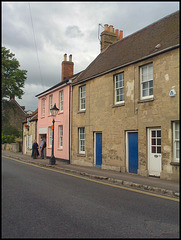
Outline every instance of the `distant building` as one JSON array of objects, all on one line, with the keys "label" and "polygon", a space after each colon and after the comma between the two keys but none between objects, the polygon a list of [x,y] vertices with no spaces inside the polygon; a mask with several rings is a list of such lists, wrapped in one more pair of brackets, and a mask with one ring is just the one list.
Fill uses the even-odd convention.
[{"label": "distant building", "polygon": [[26,118],[27,119],[22,122],[23,128],[23,154],[31,155],[32,151],[32,146],[34,142],[34,140],[37,140],[37,129],[38,113],[38,109],[36,109],[33,113]]}]

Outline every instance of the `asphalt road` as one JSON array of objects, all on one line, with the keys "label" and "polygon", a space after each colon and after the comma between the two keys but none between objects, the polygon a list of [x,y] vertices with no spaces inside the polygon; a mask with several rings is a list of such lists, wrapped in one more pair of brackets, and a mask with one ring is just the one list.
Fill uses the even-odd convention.
[{"label": "asphalt road", "polygon": [[2,165],[2,238],[179,238],[179,202],[161,198],[158,196],[152,196],[117,188],[77,177],[67,175],[57,172],[50,171],[42,168],[3,158]]}]

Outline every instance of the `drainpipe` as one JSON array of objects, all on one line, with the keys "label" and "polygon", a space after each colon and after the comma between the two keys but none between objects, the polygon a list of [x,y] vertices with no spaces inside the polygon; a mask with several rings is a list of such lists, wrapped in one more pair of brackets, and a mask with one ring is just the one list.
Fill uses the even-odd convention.
[{"label": "drainpipe", "polygon": [[70,81],[69,90],[69,164],[71,164],[71,148],[72,144],[71,140],[72,128],[72,85]]},{"label": "drainpipe", "polygon": [[23,131],[23,122],[22,124],[22,155],[23,153],[24,142]]}]

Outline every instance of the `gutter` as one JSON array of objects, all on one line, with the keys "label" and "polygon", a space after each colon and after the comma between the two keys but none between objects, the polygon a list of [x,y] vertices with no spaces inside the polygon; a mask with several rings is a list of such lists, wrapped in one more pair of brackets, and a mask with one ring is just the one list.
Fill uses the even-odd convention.
[{"label": "gutter", "polygon": [[120,68],[125,67],[132,64],[145,60],[148,58],[155,56],[159,54],[161,54],[174,49],[179,47],[180,45],[181,44],[177,44],[177,45],[169,47],[165,49],[155,53],[153,53],[141,58],[127,63],[113,68],[98,74],[94,75],[83,80],[78,82],[73,83],[72,86],[75,86],[81,83],[83,83],[92,79],[103,75],[116,70]]},{"label": "gutter", "polygon": [[56,91],[56,90],[65,86],[69,83],[69,81],[65,83],[61,85],[60,85],[57,87],[50,90],[48,90],[35,96],[36,97],[40,98],[41,97],[54,91]]}]

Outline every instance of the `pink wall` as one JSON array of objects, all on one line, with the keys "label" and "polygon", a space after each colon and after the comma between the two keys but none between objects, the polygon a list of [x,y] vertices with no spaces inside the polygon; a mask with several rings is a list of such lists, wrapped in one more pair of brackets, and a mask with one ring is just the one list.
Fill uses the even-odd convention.
[{"label": "pink wall", "polygon": [[[41,94],[38,100],[38,113],[37,134],[37,140],[40,147],[41,140],[41,136],[45,136],[46,133],[46,156],[51,157],[52,149],[50,145],[49,136],[49,129],[52,125],[53,117],[55,121],[54,126],[54,154],[55,158],[66,159],[64,160],[69,160],[69,85],[65,85],[64,87],[63,85],[56,89],[56,90],[46,94],[46,92],[42,97]],[[53,101],[52,103],[54,107],[55,102],[57,107],[58,109],[59,107],[59,111],[56,117],[51,116],[50,113],[50,95],[53,95]],[[59,148],[59,126],[62,125],[63,127],[63,148]],[[60,112],[60,91],[62,91],[63,89],[63,112]],[[43,117],[42,113],[42,103],[43,103],[42,99],[45,99],[45,113]]]}]

